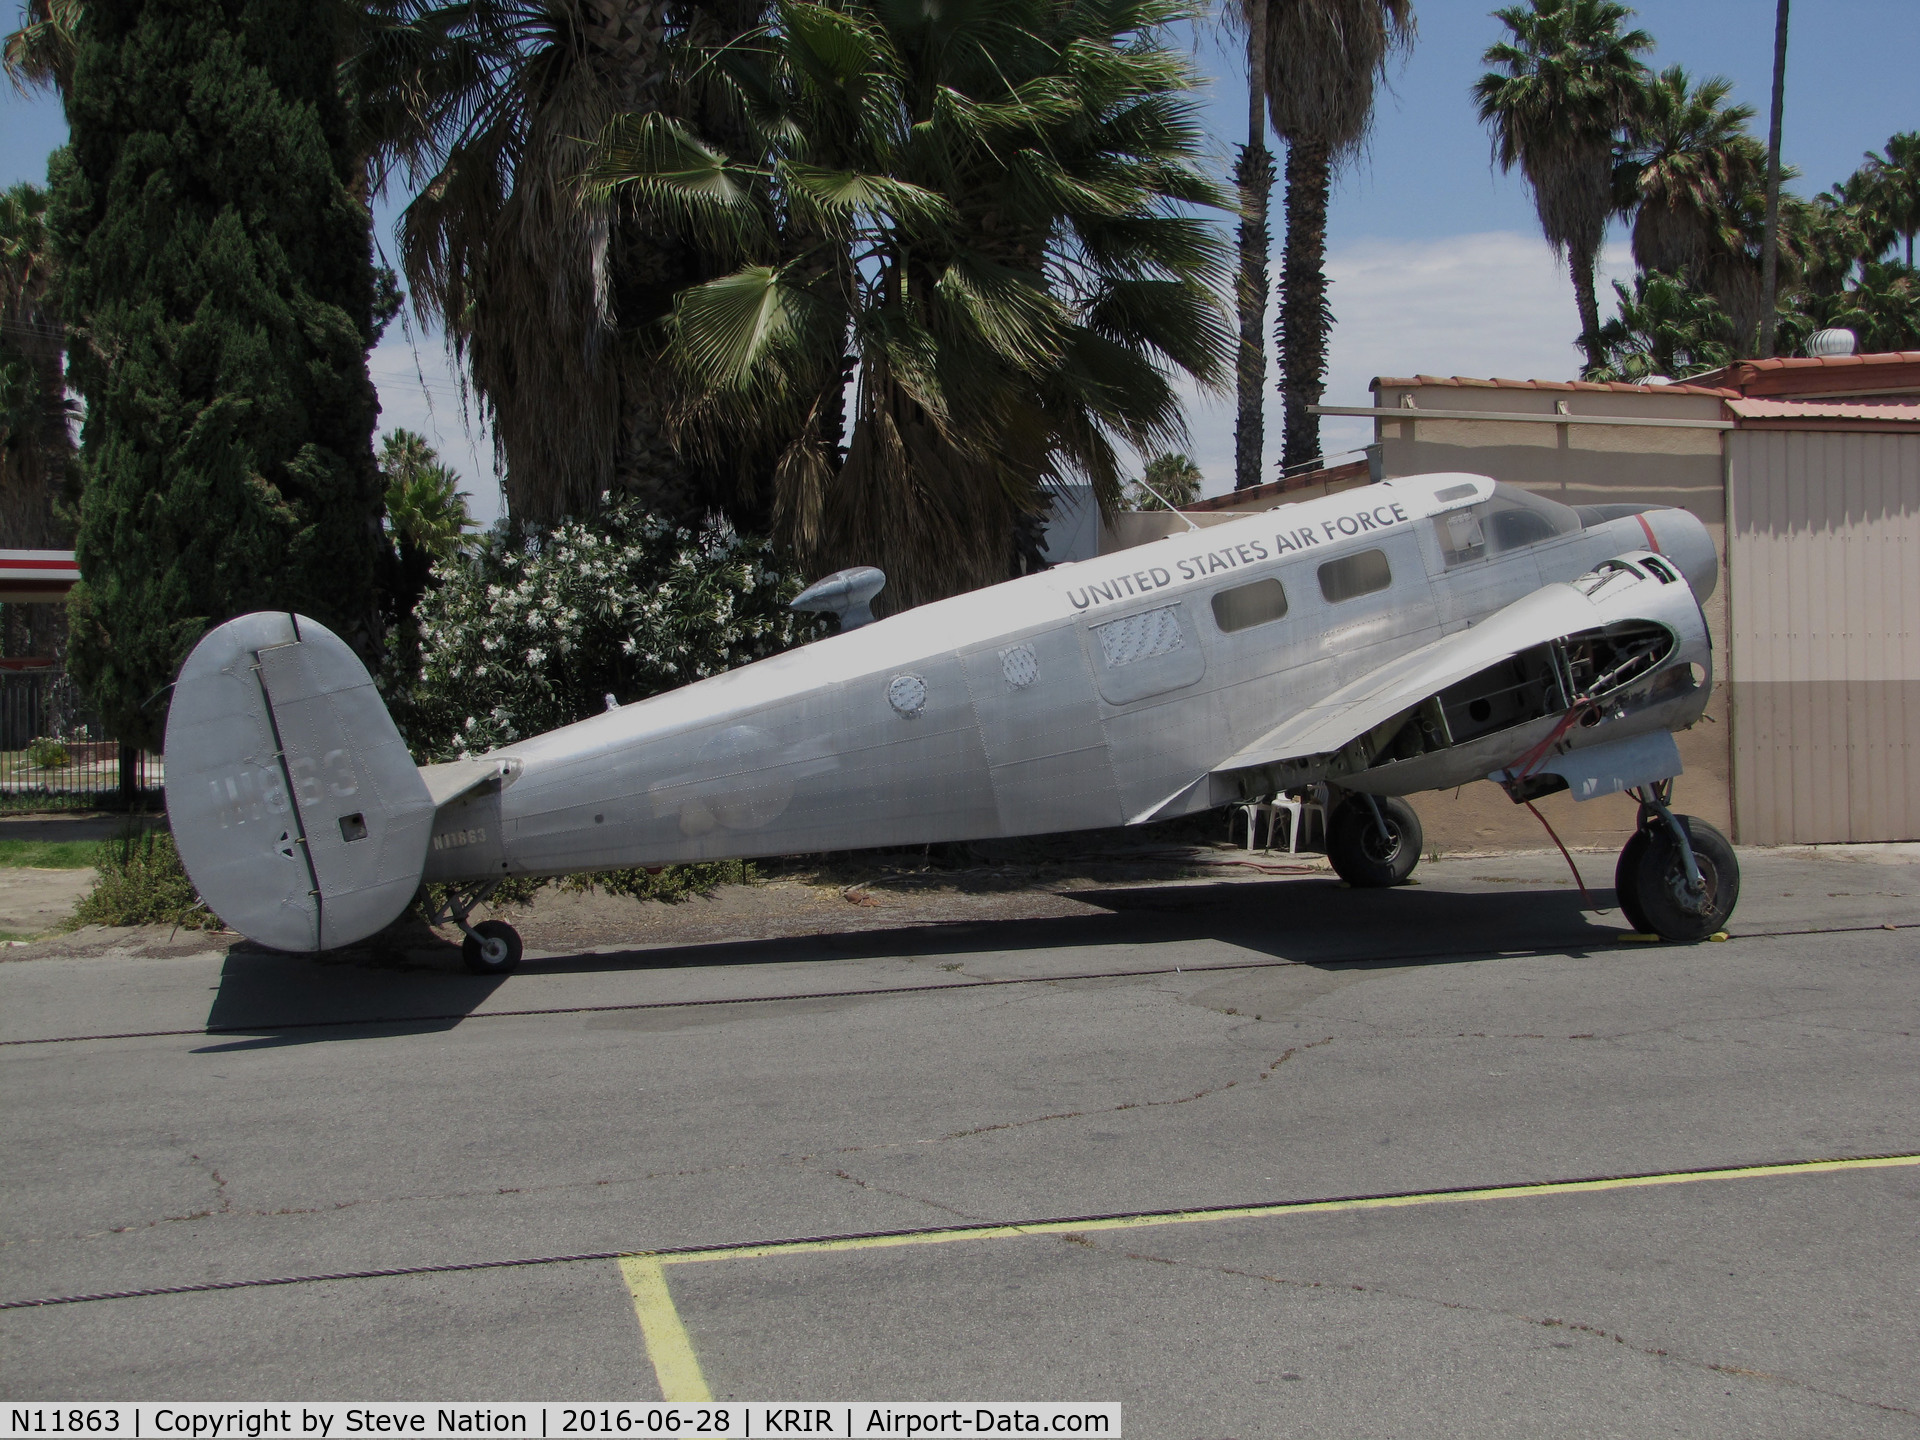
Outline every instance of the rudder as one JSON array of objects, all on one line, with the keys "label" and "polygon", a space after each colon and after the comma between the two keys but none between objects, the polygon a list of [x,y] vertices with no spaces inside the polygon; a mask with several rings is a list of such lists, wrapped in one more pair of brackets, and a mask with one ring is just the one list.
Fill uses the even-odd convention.
[{"label": "rudder", "polygon": [[286,612],[260,612],[219,625],[197,644],[175,683],[165,742],[167,810],[181,860],[203,899],[228,926],[264,945],[287,951],[312,951],[345,945],[378,931],[399,915],[419,887],[435,805],[365,667],[341,639],[313,620]]}]

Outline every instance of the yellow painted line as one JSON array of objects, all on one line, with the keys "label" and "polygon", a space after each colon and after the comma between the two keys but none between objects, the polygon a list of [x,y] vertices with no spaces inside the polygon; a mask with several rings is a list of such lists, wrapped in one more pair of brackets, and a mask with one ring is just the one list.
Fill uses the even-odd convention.
[{"label": "yellow painted line", "polygon": [[647,1353],[654,1367],[663,1401],[706,1401],[712,1398],[688,1335],[672,1299],[660,1261],[651,1256],[626,1256],[618,1262],[634,1304]]},{"label": "yellow painted line", "polygon": [[692,1354],[667,1295],[661,1266],[811,1253],[826,1253],[1067,1233],[1071,1234],[1315,1213],[1386,1209],[1682,1185],[1714,1181],[1804,1175],[1856,1170],[1920,1166],[1920,1153],[1888,1156],[1791,1162],[1734,1168],[1560,1182],[1544,1182],[1475,1189],[1317,1201],[1283,1202],[1225,1209],[997,1225],[835,1239],[789,1241],[622,1260],[665,1389],[666,1379],[640,1299],[640,1288],[629,1265],[650,1264],[659,1294],[691,1366]]}]

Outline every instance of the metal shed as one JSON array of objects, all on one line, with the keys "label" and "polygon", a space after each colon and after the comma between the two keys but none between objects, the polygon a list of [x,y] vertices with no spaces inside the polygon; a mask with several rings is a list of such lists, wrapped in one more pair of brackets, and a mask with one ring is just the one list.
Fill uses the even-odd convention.
[{"label": "metal shed", "polygon": [[1920,837],[1920,589],[1920,405],[1735,400],[1727,403],[1740,425],[1727,436],[1727,520],[1735,838],[1750,844],[1894,841]]}]

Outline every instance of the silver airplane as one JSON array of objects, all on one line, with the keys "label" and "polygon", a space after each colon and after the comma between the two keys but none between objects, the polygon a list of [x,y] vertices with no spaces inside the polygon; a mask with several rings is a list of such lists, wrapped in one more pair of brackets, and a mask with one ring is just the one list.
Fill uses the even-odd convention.
[{"label": "silver airplane", "polygon": [[1681,762],[1672,733],[1696,722],[1708,701],[1712,654],[1701,602],[1716,584],[1717,556],[1702,523],[1681,509],[1567,506],[1478,475],[1434,474],[1386,481],[1037,573],[872,622],[868,605],[886,578],[870,567],[830,575],[792,603],[839,617],[841,634],[485,754],[417,768],[360,661],[317,622],[284,611],[247,614],[202,638],[177,678],[165,740],[167,804],[180,855],[201,896],[229,927],[266,946],[296,952],[342,947],[397,918],[427,881],[446,888],[433,922],[457,924],[469,968],[503,973],[520,962],[521,940],[508,924],[468,918],[502,878],[1139,825],[1322,785],[1328,798],[1326,845],[1334,870],[1356,888],[1404,883],[1421,855],[1422,827],[1402,796],[1488,778],[1519,802],[1564,789],[1580,801],[1625,792],[1639,816],[1615,870],[1619,906],[1637,929],[1691,942],[1719,931],[1736,903],[1740,876],[1730,845],[1712,826],[1669,808]]}]

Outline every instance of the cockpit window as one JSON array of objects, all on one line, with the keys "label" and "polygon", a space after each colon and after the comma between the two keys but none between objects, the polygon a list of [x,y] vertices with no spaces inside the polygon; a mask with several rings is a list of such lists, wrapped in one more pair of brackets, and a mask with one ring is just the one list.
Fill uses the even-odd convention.
[{"label": "cockpit window", "polygon": [[1505,483],[1497,483],[1492,497],[1476,505],[1434,517],[1434,524],[1447,569],[1532,545],[1582,529],[1580,517],[1573,508]]}]

